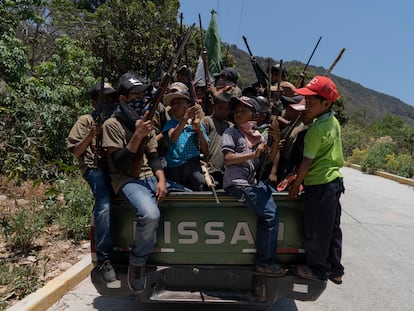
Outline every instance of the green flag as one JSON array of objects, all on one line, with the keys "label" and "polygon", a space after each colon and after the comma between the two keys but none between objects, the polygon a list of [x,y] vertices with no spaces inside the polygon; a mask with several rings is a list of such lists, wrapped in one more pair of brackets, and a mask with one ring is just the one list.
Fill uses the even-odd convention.
[{"label": "green flag", "polygon": [[207,51],[208,69],[211,74],[219,73],[221,70],[222,55],[221,50],[221,45],[215,15],[216,13],[213,9],[211,12],[211,20],[206,33],[205,40],[205,46]]}]

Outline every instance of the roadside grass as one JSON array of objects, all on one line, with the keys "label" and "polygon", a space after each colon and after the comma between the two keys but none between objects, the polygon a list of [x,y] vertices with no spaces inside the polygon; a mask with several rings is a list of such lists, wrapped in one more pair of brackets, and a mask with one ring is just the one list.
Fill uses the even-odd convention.
[{"label": "roadside grass", "polygon": [[[76,244],[89,238],[89,224],[94,200],[88,185],[78,174],[74,176],[65,176],[51,184],[38,184],[31,182],[17,183],[0,175],[0,194],[3,198],[0,202],[0,247],[2,251],[0,257],[0,310],[4,310],[13,304],[16,300],[20,300],[44,285],[47,280],[47,272],[52,266],[47,254],[46,248],[58,248],[58,243],[72,241]],[[59,255],[54,254],[54,260],[65,261],[65,255],[62,251]]]}]

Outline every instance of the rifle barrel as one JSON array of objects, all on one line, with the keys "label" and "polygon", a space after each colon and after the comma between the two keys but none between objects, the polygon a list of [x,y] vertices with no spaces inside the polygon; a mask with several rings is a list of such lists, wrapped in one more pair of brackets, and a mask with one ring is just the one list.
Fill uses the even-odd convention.
[{"label": "rifle barrel", "polygon": [[244,36],[242,36],[243,40],[244,40],[245,44],[250,56],[254,56],[253,55],[251,51],[248,43],[247,42],[247,38]]}]

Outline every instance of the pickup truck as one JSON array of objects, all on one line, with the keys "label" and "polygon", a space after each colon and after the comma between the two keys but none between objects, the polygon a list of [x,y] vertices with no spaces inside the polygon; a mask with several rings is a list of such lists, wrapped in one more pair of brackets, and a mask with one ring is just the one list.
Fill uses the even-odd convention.
[{"label": "pickup truck", "polygon": [[[212,192],[173,192],[160,204],[161,216],[156,239],[156,252],[150,255],[147,264],[147,279],[145,291],[137,295],[138,301],[146,303],[165,303],[172,302],[237,304],[262,309],[269,309],[281,297],[305,301],[314,301],[322,294],[326,287],[326,281],[303,279],[292,273],[296,265],[306,263],[303,245],[303,208],[301,199],[287,201],[287,193],[273,193],[277,205],[280,219],[278,238],[278,245],[275,255],[278,262],[290,270],[285,277],[274,278],[258,275],[254,272],[256,220],[256,216],[243,205],[222,190],[217,190],[218,204]],[[114,256],[112,262],[118,277],[117,281],[106,283],[100,278],[94,269],[91,273],[91,281],[101,295],[136,295],[128,288],[127,277],[129,250],[133,243],[136,218],[132,209],[120,198],[114,198],[111,214],[111,232],[114,245]],[[96,264],[96,256],[93,238],[93,221],[91,227],[91,243],[92,261]]]}]

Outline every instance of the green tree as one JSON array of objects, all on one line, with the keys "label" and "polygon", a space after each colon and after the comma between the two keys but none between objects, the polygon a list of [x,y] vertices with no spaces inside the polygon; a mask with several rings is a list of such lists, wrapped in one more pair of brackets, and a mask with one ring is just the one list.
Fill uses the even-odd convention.
[{"label": "green tree", "polygon": [[0,97],[0,102],[6,113],[1,115],[0,132],[6,138],[7,144],[1,149],[2,157],[1,168],[2,172],[12,177],[27,178],[39,178],[48,179],[58,174],[59,168],[55,163],[73,163],[73,158],[66,150],[66,137],[70,128],[77,116],[89,110],[89,101],[86,96],[88,88],[96,82],[93,72],[99,64],[98,60],[79,47],[79,43],[67,37],[56,39],[57,52],[49,62],[45,62],[34,68],[34,76],[25,78],[8,91],[7,95]]},{"label": "green tree", "polygon": [[[132,70],[136,71],[147,78],[155,73],[164,53],[169,60],[176,47],[179,35],[177,17],[179,1],[140,1],[110,0],[98,7],[95,13],[87,15],[89,26],[85,39],[89,44],[88,48],[97,55],[102,55],[103,42],[108,41],[108,71],[111,75],[110,79],[115,82],[125,72]],[[191,44],[196,45],[193,39],[193,43],[188,45],[189,59],[197,60],[199,49],[193,51]]]},{"label": "green tree", "polygon": [[17,38],[9,33],[4,33],[0,38],[0,67],[1,79],[7,83],[17,83],[26,75],[29,68],[27,61],[27,51],[25,46],[22,41]]}]

